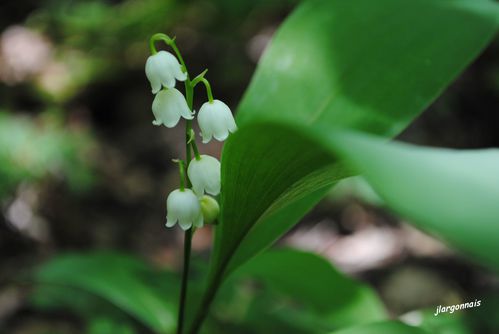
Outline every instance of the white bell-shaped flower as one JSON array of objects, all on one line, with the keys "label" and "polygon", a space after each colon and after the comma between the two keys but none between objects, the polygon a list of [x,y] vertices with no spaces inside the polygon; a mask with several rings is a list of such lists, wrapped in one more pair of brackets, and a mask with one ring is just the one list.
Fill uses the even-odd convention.
[{"label": "white bell-shaped flower", "polygon": [[147,59],[145,69],[146,76],[150,82],[153,94],[155,94],[161,90],[162,86],[169,88],[175,87],[175,80],[184,81],[187,79],[187,74],[182,71],[181,66],[176,57],[171,53],[162,50],[151,56]]},{"label": "white bell-shaped flower", "polygon": [[170,193],[167,199],[167,218],[166,227],[173,227],[178,222],[180,226],[183,230],[186,230],[193,226],[198,227],[203,227],[203,216],[200,203],[198,198],[192,190],[188,189],[181,190],[180,188]]},{"label": "white bell-shaped flower", "polygon": [[169,128],[171,128],[177,125],[181,117],[188,119],[193,119],[193,114],[190,110],[184,97],[181,92],[174,88],[161,90],[155,97],[152,106],[152,110],[155,117],[153,124],[158,126],[162,124]]},{"label": "white bell-shaped flower", "polygon": [[232,133],[238,130],[233,116],[230,109],[226,104],[219,100],[212,100],[214,101],[204,103],[201,107],[198,114],[198,122],[201,132],[203,143],[206,143],[210,141],[212,137],[219,141],[225,140],[228,136],[230,131]]},{"label": "white bell-shaped flower", "polygon": [[221,181],[221,169],[220,162],[216,158],[206,155],[200,155],[199,160],[194,158],[189,165],[187,172],[195,193],[200,196],[204,194],[204,192],[214,195],[218,195],[220,193]]}]

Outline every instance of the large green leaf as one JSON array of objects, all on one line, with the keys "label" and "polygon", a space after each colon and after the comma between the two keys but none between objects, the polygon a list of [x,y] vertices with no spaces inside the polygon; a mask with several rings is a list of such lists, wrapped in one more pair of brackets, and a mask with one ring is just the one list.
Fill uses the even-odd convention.
[{"label": "large green leaf", "polygon": [[69,255],[59,257],[43,265],[36,275],[36,281],[40,284],[45,284],[70,288],[80,289],[102,298],[115,305],[158,333],[172,333],[176,324],[175,313],[176,293],[168,295],[163,289],[156,289],[154,284],[146,278],[145,274],[152,271],[143,262],[120,254],[106,253],[95,253],[91,254]]},{"label": "large green leaf", "polygon": [[325,1],[308,1],[300,5],[277,33],[261,62],[253,80],[238,110],[239,131],[229,139],[225,146],[222,158],[222,174],[221,223],[217,229],[211,279],[213,287],[228,273],[269,245],[298,221],[327,191],[330,186],[350,173],[339,166],[328,148],[320,144],[335,127],[354,129],[389,137],[395,135],[431,102],[484,47],[496,31],[498,12],[497,4],[484,0],[425,0],[411,1],[389,0],[373,1],[369,0]]},{"label": "large green leaf", "polygon": [[[329,134],[337,128],[352,129],[385,137],[393,137],[437,97],[443,90],[490,41],[497,29],[499,13],[498,4],[487,0],[404,0],[313,0],[302,3],[278,31],[262,59],[250,86],[238,110],[239,131],[227,140],[222,157],[222,187],[220,224],[217,228],[209,282],[202,304],[209,304],[224,278],[243,263],[270,245],[297,222],[309,209],[315,205],[335,182],[351,174],[336,158],[337,143],[327,143]],[[205,311],[200,308],[191,332],[195,332]]]},{"label": "large green leaf", "polygon": [[378,138],[370,136],[350,133],[328,134],[328,145],[353,167],[357,172],[361,173],[388,205],[403,216],[408,217],[413,224],[442,238],[474,256],[482,262],[499,269],[499,259],[496,255],[499,243],[499,149],[471,150],[453,150],[424,148],[405,144],[395,143],[388,144]]},{"label": "large green leaf", "polygon": [[[499,149],[473,150],[455,150],[428,148],[393,142],[388,142],[382,137],[338,130],[331,132],[318,127],[316,132],[307,139],[314,142],[329,154],[330,158],[336,157],[348,165],[356,172],[362,173],[365,178],[380,195],[386,204],[407,218],[417,226],[440,236],[451,244],[465,251],[484,263],[499,270],[499,261],[496,255],[499,243],[499,172]],[[348,291],[348,285],[333,284],[337,289],[332,289],[329,296],[327,291],[321,291],[322,279],[334,281],[334,273],[324,265],[314,264],[317,260],[307,256],[294,258],[295,254],[277,253],[263,253],[237,270],[240,275],[249,272],[267,282],[279,290],[291,294],[302,303],[310,303],[318,310],[329,307],[336,310],[336,315],[341,322],[343,304],[340,308],[336,302],[353,297],[342,295]],[[296,128],[289,127],[288,131],[298,133]]]},{"label": "large green leaf", "polygon": [[290,249],[281,249],[266,252],[248,262],[237,271],[236,279],[243,277],[255,278],[265,283],[269,288],[282,294],[321,319],[321,323],[329,325],[330,329],[339,328],[356,324],[367,323],[387,319],[383,304],[372,290],[368,287],[345,276],[339,272],[325,259],[314,254]]}]

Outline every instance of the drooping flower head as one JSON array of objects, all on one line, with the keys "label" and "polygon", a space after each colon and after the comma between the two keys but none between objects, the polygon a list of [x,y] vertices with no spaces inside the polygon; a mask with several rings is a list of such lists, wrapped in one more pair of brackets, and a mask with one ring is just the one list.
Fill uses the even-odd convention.
[{"label": "drooping flower head", "polygon": [[195,157],[189,165],[187,172],[195,193],[200,196],[204,194],[204,192],[214,195],[218,195],[220,192],[221,174],[220,169],[221,171],[220,162],[216,158],[206,155],[200,155],[199,160]]},{"label": "drooping flower head", "polygon": [[176,126],[180,119],[180,117],[184,117],[186,119],[193,119],[193,114],[190,110],[184,97],[181,92],[174,88],[161,90],[155,97],[152,106],[152,110],[155,117],[153,124],[158,126],[162,124],[169,128]]},{"label": "drooping flower head", "polygon": [[219,100],[214,100],[211,102],[206,102],[201,107],[198,114],[198,123],[201,130],[203,141],[203,143],[208,143],[212,137],[219,141],[225,140],[229,134],[234,132],[238,129],[230,109],[226,104]]},{"label": "drooping flower head", "polygon": [[166,227],[173,227],[178,222],[180,227],[185,231],[193,226],[198,227],[203,227],[203,216],[198,198],[191,189],[186,189],[182,190],[178,189],[170,193],[167,199],[167,218]]},{"label": "drooping flower head", "polygon": [[147,77],[151,84],[152,91],[153,95],[157,93],[161,90],[162,86],[169,88],[175,87],[175,80],[184,81],[187,79],[187,74],[182,71],[181,66],[176,57],[171,53],[162,50],[151,56],[146,60],[145,72]]}]

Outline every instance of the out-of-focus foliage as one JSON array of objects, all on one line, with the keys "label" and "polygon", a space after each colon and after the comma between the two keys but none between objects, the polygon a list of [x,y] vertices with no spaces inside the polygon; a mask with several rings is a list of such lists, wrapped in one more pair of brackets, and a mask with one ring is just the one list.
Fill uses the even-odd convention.
[{"label": "out-of-focus foliage", "polygon": [[[103,299],[134,317],[153,330],[159,333],[170,333],[175,327],[175,297],[173,291],[176,290],[177,282],[174,276],[162,274],[154,271],[143,262],[136,259],[122,254],[104,253],[97,254],[71,255],[60,257],[45,265],[36,275],[36,281],[41,284],[42,289],[37,297],[39,305],[49,306],[54,304],[60,307],[62,305],[75,309],[88,316],[99,316],[97,307],[90,309],[81,304],[94,302],[80,294],[80,305],[77,298],[73,306],[73,298],[68,299],[71,289],[81,290]],[[63,290],[48,289],[44,286],[62,286]]]},{"label": "out-of-focus foliage", "polygon": [[156,31],[174,23],[182,9],[182,3],[169,0],[139,0],[127,1],[117,4],[101,1],[80,1],[70,2],[58,0],[53,0],[42,10],[32,17],[30,23],[50,33],[56,34],[56,38],[60,38],[65,46],[89,49],[95,55],[111,54],[125,56],[137,46],[132,43],[137,41],[142,46],[152,31]]},{"label": "out-of-focus foliage", "polygon": [[[414,311],[403,318],[413,325],[409,326],[397,322],[377,323],[388,316],[376,295],[370,288],[338,272],[324,259],[314,254],[288,249],[267,252],[243,265],[223,286],[201,333],[208,334],[231,332],[254,334],[269,332],[297,334],[344,333],[393,333],[470,334],[479,329],[492,333],[497,329],[491,318],[498,308],[492,297],[485,309],[470,310],[465,314],[441,314],[436,318],[432,310]],[[85,319],[88,334],[103,333],[112,327],[114,333],[140,333],[141,324],[159,333],[170,333],[174,327],[159,325],[160,321],[174,318],[179,277],[169,272],[155,269],[136,258],[118,253],[89,253],[77,255],[67,255],[46,263],[35,277],[38,283],[32,298],[34,305],[42,310],[54,310],[67,309]],[[194,274],[190,288],[193,301],[201,296],[202,289],[201,279],[207,269],[205,265],[194,265]],[[483,318],[491,315],[490,321]],[[165,316],[163,320],[155,317]],[[162,309],[167,315],[160,313]],[[83,269],[86,275],[81,275]]]},{"label": "out-of-focus foliage", "polygon": [[497,222],[499,215],[499,207],[496,202],[499,197],[499,183],[494,182],[499,168],[499,149],[481,150],[451,150],[423,148],[399,144],[389,145],[378,139],[366,136],[332,135],[329,140],[339,156],[344,158],[359,172],[365,176],[368,181],[385,200],[387,204],[404,216],[409,217],[415,225],[441,237],[497,270],[499,266],[497,256],[491,250],[497,246],[499,233]]},{"label": "out-of-focus foliage", "polygon": [[300,0],[273,0],[275,1],[259,0],[248,1],[242,0],[215,0],[214,2],[222,8],[226,10],[232,16],[241,16],[249,12],[253,9],[257,8],[261,10],[270,8],[275,7],[281,7],[285,5],[292,5],[297,4]]},{"label": "out-of-focus foliage", "polygon": [[316,321],[324,326],[323,330],[331,330],[356,324],[373,322],[386,319],[387,315],[380,300],[370,288],[343,275],[324,259],[311,253],[302,252],[290,249],[283,250],[269,251],[253,259],[237,271],[236,279],[243,277],[252,278],[264,283],[267,288],[288,300],[293,300],[293,304],[296,308],[296,314],[303,312],[316,317]]},{"label": "out-of-focus foliage", "polygon": [[[439,333],[446,334],[444,333],[455,334],[472,334],[473,330],[467,323],[467,319],[463,315],[456,312],[452,314],[439,314],[439,316],[434,316],[435,310],[428,310],[426,311],[414,311],[413,315],[416,315],[420,320],[420,327],[426,330],[430,333]],[[470,313],[474,311],[471,309]]]},{"label": "out-of-focus foliage", "polygon": [[360,326],[356,326],[351,328],[333,332],[332,334],[388,334],[431,334],[424,330],[397,322],[391,321],[393,322],[383,322]]},{"label": "out-of-focus foliage", "polygon": [[88,334],[107,334],[111,333],[116,334],[132,334],[136,333],[134,329],[125,324],[121,322],[117,322],[106,318],[95,317],[95,318],[91,320],[88,331]]},{"label": "out-of-focus foliage", "polygon": [[[239,332],[258,333],[271,329],[281,332],[296,333],[322,333],[349,325],[386,319],[384,307],[371,289],[342,275],[323,259],[313,254],[289,250],[282,250],[268,253],[248,263],[223,289],[208,324],[207,330],[230,326]],[[178,277],[169,273],[156,270],[136,259],[122,254],[102,253],[67,255],[46,263],[36,275],[37,287],[33,296],[34,305],[43,309],[69,309],[87,320],[90,329],[95,331],[114,326],[118,323],[127,328],[133,328],[133,322],[127,314],[159,333],[170,333],[174,328],[175,303]],[[193,281],[193,298],[199,298],[201,282]],[[292,270],[298,267],[303,270]]]},{"label": "out-of-focus foliage", "polygon": [[89,136],[83,131],[68,131],[52,119],[40,117],[37,122],[33,122],[28,118],[19,117],[5,112],[0,112],[0,196],[7,194],[20,182],[32,182],[41,180],[45,176],[51,175],[57,178],[64,177],[74,189],[84,189],[89,186],[92,181],[92,175],[89,164],[89,158],[92,143]]}]

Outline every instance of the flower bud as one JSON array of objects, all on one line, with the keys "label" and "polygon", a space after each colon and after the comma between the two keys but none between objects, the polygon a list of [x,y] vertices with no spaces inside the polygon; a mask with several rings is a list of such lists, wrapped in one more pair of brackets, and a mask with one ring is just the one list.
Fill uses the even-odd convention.
[{"label": "flower bud", "polygon": [[216,158],[206,155],[201,155],[199,159],[194,158],[189,165],[187,172],[195,193],[201,196],[205,192],[213,195],[217,195],[220,193],[221,181],[221,171],[220,162]]},{"label": "flower bud", "polygon": [[193,114],[190,110],[184,97],[181,92],[174,88],[162,90],[155,96],[152,106],[152,110],[155,117],[153,124],[158,126],[162,124],[169,128],[171,128],[177,125],[181,117],[188,119],[193,119]]},{"label": "flower bud", "polygon": [[181,66],[174,55],[166,51],[159,51],[159,52],[149,57],[146,62],[145,70],[146,76],[150,82],[152,89],[152,93],[155,94],[161,90],[162,86],[169,88],[175,87],[175,80],[184,81],[187,79],[187,74],[182,72]]},{"label": "flower bud", "polygon": [[228,136],[230,131],[232,133],[238,129],[230,109],[226,104],[219,100],[212,100],[214,101],[204,103],[201,107],[198,114],[198,123],[201,130],[203,141],[204,144],[210,141],[212,137],[219,141],[225,140]]},{"label": "flower bud", "polygon": [[188,189],[181,190],[180,188],[170,193],[167,199],[167,218],[166,227],[173,227],[178,222],[180,226],[183,230],[187,230],[193,226],[198,227],[203,227],[203,215],[201,211],[201,206],[197,197],[192,190]]},{"label": "flower bud", "polygon": [[200,201],[201,208],[204,220],[204,223],[209,224],[211,224],[215,222],[218,217],[220,210],[220,208],[218,202],[213,198],[209,196],[205,195],[203,195]]}]

